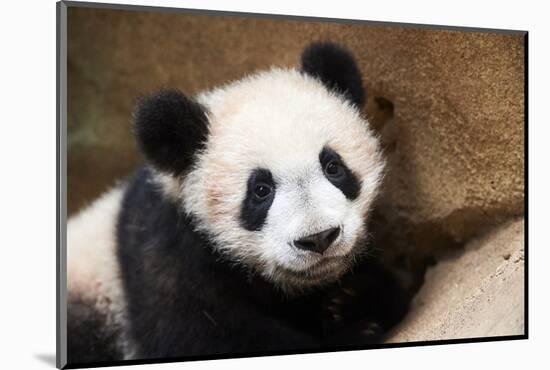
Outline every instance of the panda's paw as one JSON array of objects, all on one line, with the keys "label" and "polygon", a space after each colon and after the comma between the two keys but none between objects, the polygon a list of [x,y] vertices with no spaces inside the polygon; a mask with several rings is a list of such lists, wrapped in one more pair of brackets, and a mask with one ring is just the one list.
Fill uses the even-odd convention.
[{"label": "panda's paw", "polygon": [[364,303],[359,291],[350,287],[346,287],[340,289],[335,293],[328,297],[323,309],[323,330],[326,343],[330,345],[363,345],[367,344],[378,343],[381,339],[383,332],[382,326],[377,322],[371,318],[358,316]]},{"label": "panda's paw", "polygon": [[384,322],[377,309],[373,304],[377,304],[376,294],[366,279],[362,276],[355,276],[354,279],[343,280],[340,284],[326,296],[322,314],[323,320],[323,330],[327,343],[335,345],[363,345],[374,344],[382,342],[385,329]]},{"label": "panda's paw", "polygon": [[335,293],[329,296],[324,306],[323,316],[327,319],[336,323],[344,321],[349,321],[351,312],[355,310],[353,306],[357,303],[358,293],[357,291],[351,288],[342,288]]},{"label": "panda's paw", "polygon": [[384,331],[381,325],[374,321],[367,319],[350,322],[346,322],[338,321],[338,324],[331,327],[325,327],[325,344],[333,346],[361,346],[381,343],[383,340]]},{"label": "panda's paw", "polygon": [[372,313],[373,295],[369,290],[369,286],[363,283],[364,279],[354,279],[345,281],[328,294],[325,300],[323,316],[330,321],[337,323],[342,322],[342,323],[359,321],[364,319]]}]

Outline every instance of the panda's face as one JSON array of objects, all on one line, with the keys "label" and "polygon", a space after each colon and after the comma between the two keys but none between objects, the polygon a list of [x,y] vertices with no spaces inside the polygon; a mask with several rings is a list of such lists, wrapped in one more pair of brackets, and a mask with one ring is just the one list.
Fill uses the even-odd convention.
[{"label": "panda's face", "polygon": [[330,92],[316,79],[295,70],[279,70],[273,69],[199,96],[198,101],[207,109],[208,131],[205,145],[195,158],[193,169],[187,172],[175,196],[182,201],[184,209],[198,220],[198,228],[212,236],[216,246],[229,257],[255,270],[284,289],[289,290],[317,285],[334,280],[344,272],[356,253],[364,247],[365,223],[382,175],[383,165],[378,142],[354,107],[340,95]]}]

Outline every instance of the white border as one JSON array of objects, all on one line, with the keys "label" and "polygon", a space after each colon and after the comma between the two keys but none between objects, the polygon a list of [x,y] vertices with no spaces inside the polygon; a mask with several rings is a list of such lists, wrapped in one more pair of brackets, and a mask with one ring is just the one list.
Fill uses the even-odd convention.
[{"label": "white border", "polygon": [[[2,38],[2,133],[1,137],[2,181],[1,203],[3,236],[1,249],[2,314],[3,364],[8,368],[53,368],[53,356],[55,352],[55,33],[55,2],[51,0],[11,1],[3,4],[0,34]],[[548,104],[549,34],[547,10],[544,2],[464,1],[454,2],[432,1],[363,1],[341,0],[334,2],[279,1],[267,2],[237,0],[227,1],[141,0],[113,1],[115,3],[253,12],[444,25],[530,30],[529,74],[530,124],[530,206],[529,210],[530,240],[529,264],[530,298],[530,339],[526,341],[503,342],[376,350],[368,351],[152,365],[145,365],[139,368],[245,369],[301,367],[336,368],[351,367],[368,368],[446,368],[450,369],[481,368],[515,369],[539,363],[547,363],[549,316],[550,310],[548,288],[550,277],[546,265],[550,259],[550,241],[545,230],[549,202],[548,139],[550,135],[550,122],[544,110]]]}]

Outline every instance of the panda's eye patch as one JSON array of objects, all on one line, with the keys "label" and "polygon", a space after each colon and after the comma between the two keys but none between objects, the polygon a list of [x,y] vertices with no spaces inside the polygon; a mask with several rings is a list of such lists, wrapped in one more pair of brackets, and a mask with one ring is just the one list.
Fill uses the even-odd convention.
[{"label": "panda's eye patch", "polygon": [[254,189],[254,192],[257,198],[262,199],[263,199],[270,195],[272,190],[270,186],[266,184],[257,184]]},{"label": "panda's eye patch", "polygon": [[264,168],[255,168],[250,174],[247,183],[246,193],[242,205],[240,217],[241,225],[246,229],[252,231],[260,231],[265,221],[269,210],[275,197],[276,189],[276,184],[270,171]]},{"label": "panda's eye patch", "polygon": [[325,146],[319,154],[319,160],[323,173],[329,182],[342,191],[342,192],[348,199],[353,200],[359,196],[360,188],[360,181],[355,173],[348,168],[339,154],[330,148]]},{"label": "panda's eye patch", "polygon": [[331,160],[325,165],[324,170],[324,171],[326,175],[331,177],[336,178],[343,176],[345,174],[342,165],[336,160]]}]

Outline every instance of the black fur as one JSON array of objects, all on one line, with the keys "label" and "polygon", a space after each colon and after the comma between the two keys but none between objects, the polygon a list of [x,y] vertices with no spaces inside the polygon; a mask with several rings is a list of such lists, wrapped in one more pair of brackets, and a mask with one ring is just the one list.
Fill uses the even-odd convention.
[{"label": "black fur", "polygon": [[73,365],[91,363],[105,361],[113,361],[121,359],[123,355],[121,349],[118,345],[117,339],[121,334],[120,328],[118,328],[109,323],[107,314],[100,312],[95,308],[95,303],[78,297],[72,297],[68,303],[67,316],[67,361],[69,365]]},{"label": "black fur", "polygon": [[[132,339],[137,343],[140,358],[180,357],[197,355],[250,353],[267,351],[320,349],[330,345],[365,344],[380,340],[380,333],[400,320],[405,311],[406,301],[400,287],[387,272],[379,268],[372,268],[374,261],[365,261],[357,271],[355,278],[345,278],[342,284],[350,284],[350,289],[357,289],[353,284],[360,286],[361,299],[345,301],[341,309],[348,325],[325,315],[326,309],[342,290],[342,286],[332,285],[288,300],[270,283],[224,259],[214,251],[207,237],[194,231],[194,220],[178,210],[174,203],[165,199],[151,183],[149,170],[140,169],[130,183],[123,202],[117,228],[118,254],[127,299]],[[375,334],[364,331],[374,325],[382,329]]]},{"label": "black fur", "polygon": [[327,343],[339,345],[363,345],[367,343],[381,343],[384,338],[384,334],[405,316],[411,297],[410,293],[405,292],[397,278],[387,270],[371,256],[372,259],[360,263],[349,273],[343,277],[338,288],[329,294],[327,302],[324,306],[325,314],[333,320],[323,320],[323,326]]},{"label": "black fur", "polygon": [[204,145],[208,131],[206,114],[203,107],[177,90],[162,90],[140,100],[134,113],[134,127],[137,141],[146,158],[159,169],[177,175],[187,170],[192,163],[193,154]]},{"label": "black fur", "polygon": [[348,199],[353,200],[359,196],[361,184],[358,178],[345,164],[341,157],[334,151],[328,147],[324,147],[319,155],[319,160],[323,169],[324,169],[329,162],[333,161],[341,167],[342,172],[340,176],[336,177],[327,176],[325,172],[326,178],[335,186],[343,192],[343,193]]},{"label": "black fur", "polygon": [[[241,225],[246,229],[250,231],[256,231],[261,230],[274,199],[275,193],[275,184],[271,172],[265,169],[256,169],[251,174],[247,183],[247,193],[242,205],[240,217]],[[255,195],[254,191],[257,186],[262,184],[271,188],[272,190],[270,194],[264,199],[260,199]]]},{"label": "black fur", "polygon": [[363,88],[361,74],[358,68],[351,52],[344,48],[329,42],[315,42],[306,47],[302,54],[302,70],[310,75],[320,79],[328,88],[344,95],[357,107],[361,107],[365,101],[366,95]]}]

